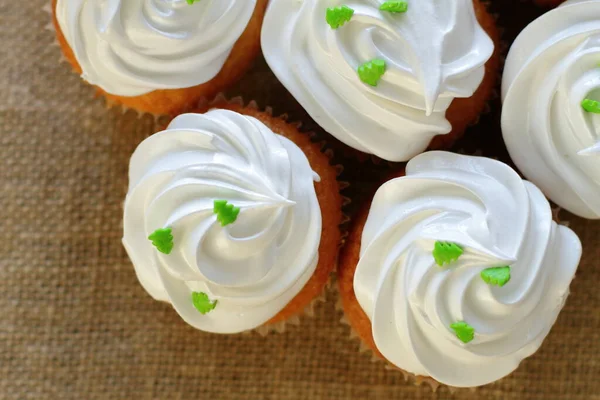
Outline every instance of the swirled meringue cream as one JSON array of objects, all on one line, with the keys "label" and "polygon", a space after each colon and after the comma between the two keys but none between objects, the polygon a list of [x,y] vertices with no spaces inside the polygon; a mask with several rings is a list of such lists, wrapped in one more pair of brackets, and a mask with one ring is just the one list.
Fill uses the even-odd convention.
[{"label": "swirled meringue cream", "polygon": [[83,72],[82,77],[91,84],[98,86],[108,93],[120,96],[139,96],[158,89],[175,89],[192,87],[209,81],[216,76],[223,66],[236,42],[242,34],[251,18],[256,4],[256,0],[202,0],[190,4],[185,0],[57,0],[56,14],[59,25]]},{"label": "swirled meringue cream", "polygon": [[542,16],[528,26],[515,41],[506,60],[502,92],[503,101],[502,124],[503,135],[512,159],[526,177],[539,186],[550,199],[573,213],[586,218],[600,219],[600,103],[600,39],[600,0],[571,0]]},{"label": "swirled meringue cream", "polygon": [[581,254],[581,242],[571,230],[553,222],[549,203],[534,185],[521,179],[516,172],[506,165],[494,160],[442,152],[429,152],[418,156],[409,162],[404,177],[388,181],[376,193],[363,231],[359,262],[354,277],[354,288],[357,300],[372,323],[372,334],[378,350],[394,365],[413,374],[431,377],[446,385],[460,387],[478,386],[498,380],[513,371],[523,359],[534,353],[547,335],[564,303]]},{"label": "swirled meringue cream", "polygon": [[[360,151],[373,154],[390,161],[405,161],[426,149],[434,136],[449,133],[452,127],[445,115],[454,98],[471,97],[482,81],[485,73],[484,63],[492,56],[494,48],[493,42],[476,20],[472,0],[429,0],[409,1],[407,12],[393,12],[380,9],[384,0],[307,0],[301,1],[271,0],[265,19],[262,34],[262,47],[266,60],[279,79],[321,127],[346,144]],[[373,60],[385,63],[384,72],[377,83],[369,80],[361,80],[358,69]],[[328,21],[328,9],[346,7],[334,21]]]},{"label": "swirled meringue cream", "polygon": [[288,139],[274,133],[257,119],[226,110],[212,110],[205,114],[184,114],[174,119],[165,131],[156,134],[143,141],[132,156],[129,174],[130,184],[125,203],[123,243],[134,265],[139,280],[148,293],[158,300],[169,302],[186,322],[200,330],[219,333],[234,333],[255,328],[265,323],[285,307],[305,285],[317,266],[321,229],[321,213],[313,182],[319,180],[301,149]]}]

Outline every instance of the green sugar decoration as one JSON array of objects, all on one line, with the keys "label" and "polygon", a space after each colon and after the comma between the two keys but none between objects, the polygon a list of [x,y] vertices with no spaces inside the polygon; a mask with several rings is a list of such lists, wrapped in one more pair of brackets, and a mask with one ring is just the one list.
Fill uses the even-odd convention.
[{"label": "green sugar decoration", "polygon": [[432,254],[434,258],[437,265],[442,266],[457,261],[459,257],[464,253],[463,249],[457,243],[437,241],[436,240]]},{"label": "green sugar decoration", "polygon": [[187,3],[191,5],[195,3],[195,2],[199,2],[201,0],[187,0]]},{"label": "green sugar decoration", "polygon": [[204,315],[215,309],[216,305],[217,307],[218,300],[211,301],[206,293],[202,292],[192,292],[192,301],[193,305],[197,311]]},{"label": "green sugar decoration", "polygon": [[361,65],[358,69],[358,74],[361,81],[372,86],[377,86],[381,78],[386,70],[386,62],[381,59],[374,59]]},{"label": "green sugar decoration", "polygon": [[161,229],[158,229],[151,234],[148,238],[157,249],[160,252],[166,254],[170,254],[172,250],[174,245],[172,232],[172,228],[165,228]]},{"label": "green sugar decoration", "polygon": [[582,108],[587,112],[598,114],[600,114],[600,102],[594,100],[588,99],[584,99],[581,104]]},{"label": "green sugar decoration", "polygon": [[379,10],[394,13],[405,13],[408,9],[408,3],[405,1],[385,1],[379,8]]},{"label": "green sugar decoration", "polygon": [[474,338],[475,331],[473,327],[463,321],[459,321],[451,324],[450,327],[455,333],[458,339],[462,341],[463,343],[467,343],[471,342]]},{"label": "green sugar decoration", "polygon": [[496,285],[501,287],[510,281],[511,277],[511,266],[504,266],[502,267],[495,267],[484,269],[481,273],[481,277],[487,284],[492,285]]},{"label": "green sugar decoration", "polygon": [[217,216],[217,219],[223,227],[233,223],[237,220],[238,215],[240,211],[240,208],[228,203],[226,200],[214,200],[214,212]]},{"label": "green sugar decoration", "polygon": [[331,7],[326,10],[326,21],[332,29],[337,29],[345,24],[346,22],[350,21],[354,14],[354,10],[346,5],[343,5],[339,7]]}]

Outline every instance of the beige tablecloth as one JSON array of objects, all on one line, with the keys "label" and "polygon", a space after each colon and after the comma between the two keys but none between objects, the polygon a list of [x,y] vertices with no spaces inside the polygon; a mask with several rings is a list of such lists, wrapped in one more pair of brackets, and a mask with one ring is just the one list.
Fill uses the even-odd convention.
[{"label": "beige tablecloth", "polygon": [[[600,399],[600,264],[600,223],[581,220],[562,211],[561,215],[581,237],[585,252],[566,307],[540,351],[522,364],[518,371],[499,382],[474,391],[441,389],[437,392],[405,383],[401,375],[370,361],[370,355],[358,352],[358,341],[349,340],[349,329],[339,322],[341,315],[335,308],[336,291],[329,291],[326,303],[319,304],[313,317],[302,318],[301,325],[288,327],[287,332],[264,337],[254,334],[223,336],[201,333],[186,325],[168,305],[155,302],[142,290],[120,242],[122,202],[126,192],[128,158],[138,143],[158,128],[153,117],[106,109],[103,101],[59,60],[52,32],[45,29],[49,22],[45,0],[18,1],[0,0],[0,399],[183,399],[187,400],[222,399],[501,399]],[[244,81],[228,93],[274,106],[276,112],[289,112],[293,119],[305,121],[308,128],[318,129],[259,59]],[[456,149],[507,159],[499,131],[499,101],[492,103],[493,109]],[[501,12],[500,24],[506,27],[505,39],[508,43],[523,26],[542,11],[517,0],[497,0],[494,9]],[[376,166],[358,169],[352,160],[344,162],[354,204],[377,180],[384,168]]]}]

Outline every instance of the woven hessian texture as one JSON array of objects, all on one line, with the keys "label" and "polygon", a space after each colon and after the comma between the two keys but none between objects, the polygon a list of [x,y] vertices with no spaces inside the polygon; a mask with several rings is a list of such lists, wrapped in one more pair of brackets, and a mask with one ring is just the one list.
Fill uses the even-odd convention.
[{"label": "woven hessian texture", "polygon": [[[153,117],[106,109],[103,101],[59,60],[59,51],[47,26],[50,20],[43,0],[22,1],[0,0],[0,399],[166,399],[170,400],[239,399],[309,400],[314,399],[560,399],[579,400],[600,399],[600,292],[599,239],[600,223],[581,220],[566,213],[559,214],[582,238],[585,254],[564,311],[539,352],[522,363],[517,372],[499,382],[473,391],[442,388],[435,393],[428,387],[417,387],[405,382],[399,373],[385,369],[383,364],[371,362],[369,353],[359,353],[358,341],[349,339],[349,328],[339,322],[341,315],[335,308],[336,295],[333,289],[316,309],[315,316],[303,318],[300,326],[288,326],[285,333],[262,337],[255,333],[223,337],[199,332],[186,325],[169,306],[153,301],[140,287],[120,242],[122,203],[126,191],[128,159],[137,144],[159,127]],[[321,133],[291,96],[278,83],[261,58],[243,82],[227,94],[273,106],[276,113],[288,112],[292,119],[304,121],[306,126]],[[456,148],[463,152],[507,159],[499,131],[499,100],[494,101],[492,109]],[[507,42],[542,10],[516,0],[498,0],[493,10],[499,13]],[[380,165],[357,167],[353,160],[341,160],[347,167],[343,178],[353,183],[349,194],[355,206],[387,167]]]}]

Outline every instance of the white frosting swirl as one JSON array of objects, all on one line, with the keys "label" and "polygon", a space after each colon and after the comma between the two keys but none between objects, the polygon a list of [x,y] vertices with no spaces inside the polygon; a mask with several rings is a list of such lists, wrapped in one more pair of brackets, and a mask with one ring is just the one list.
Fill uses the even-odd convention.
[{"label": "white frosting swirl", "polygon": [[[493,53],[493,43],[476,20],[472,0],[428,0],[410,1],[408,12],[401,15],[378,10],[384,0],[272,0],[266,15],[262,35],[262,46],[267,61],[278,78],[304,107],[315,121],[331,134],[354,148],[393,161],[405,161],[426,149],[434,136],[451,132],[451,126],[444,114],[454,98],[472,96],[484,78],[484,65]],[[357,72],[358,66],[375,58],[385,59],[388,68],[377,87],[368,86],[359,79]],[[336,31],[328,25],[325,18],[327,8],[346,5],[355,10],[352,19]]]},{"label": "white frosting swirl", "polygon": [[573,213],[587,218],[600,219],[600,115],[584,111],[581,104],[584,99],[600,100],[600,0],[572,0],[538,18],[523,31],[513,44],[506,62],[506,68],[503,79],[503,105],[502,126],[504,138],[512,158],[524,175],[541,188],[550,199]]},{"label": "white frosting swirl", "polygon": [[185,0],[58,0],[56,11],[57,20],[64,35],[83,71],[82,78],[111,94],[123,96],[137,96],[159,89],[187,88],[210,81],[221,70],[235,43],[243,32],[252,16],[257,0],[202,0],[191,5]]},{"label": "white frosting swirl", "polygon": [[[521,179],[516,172],[506,165],[494,160],[442,152],[429,152],[416,157],[408,163],[405,177],[392,180],[383,185],[375,195],[362,236],[361,258],[353,281],[357,299],[372,323],[372,333],[378,349],[391,362],[402,369],[418,375],[429,376],[444,384],[459,387],[478,386],[498,380],[513,371],[523,359],[536,351],[548,333],[564,303],[581,254],[581,243],[572,231],[553,222],[549,203],[534,185]],[[432,250],[436,240],[458,243],[464,248],[464,253],[455,263],[440,268],[434,261]],[[489,286],[479,275],[484,268],[511,265],[511,280],[503,287]],[[463,320],[475,328],[475,338],[466,345],[457,338],[449,325]]]},{"label": "white frosting swirl", "polygon": [[[155,299],[170,302],[185,321],[197,329],[220,333],[234,333],[258,327],[278,313],[304,286],[316,268],[321,231],[321,215],[313,180],[320,179],[312,170],[304,153],[291,141],[274,133],[258,120],[226,110],[214,110],[204,114],[185,114],[174,119],[167,129],[144,140],[132,156],[130,167],[130,185],[125,204],[123,243],[133,263],[140,282]],[[236,222],[223,228],[213,212],[213,204],[218,198],[242,208]],[[147,238],[155,229],[170,227],[174,238],[174,248],[170,255],[159,253]],[[204,316],[192,304],[192,292],[204,292],[213,300],[218,300],[217,308]]]}]

